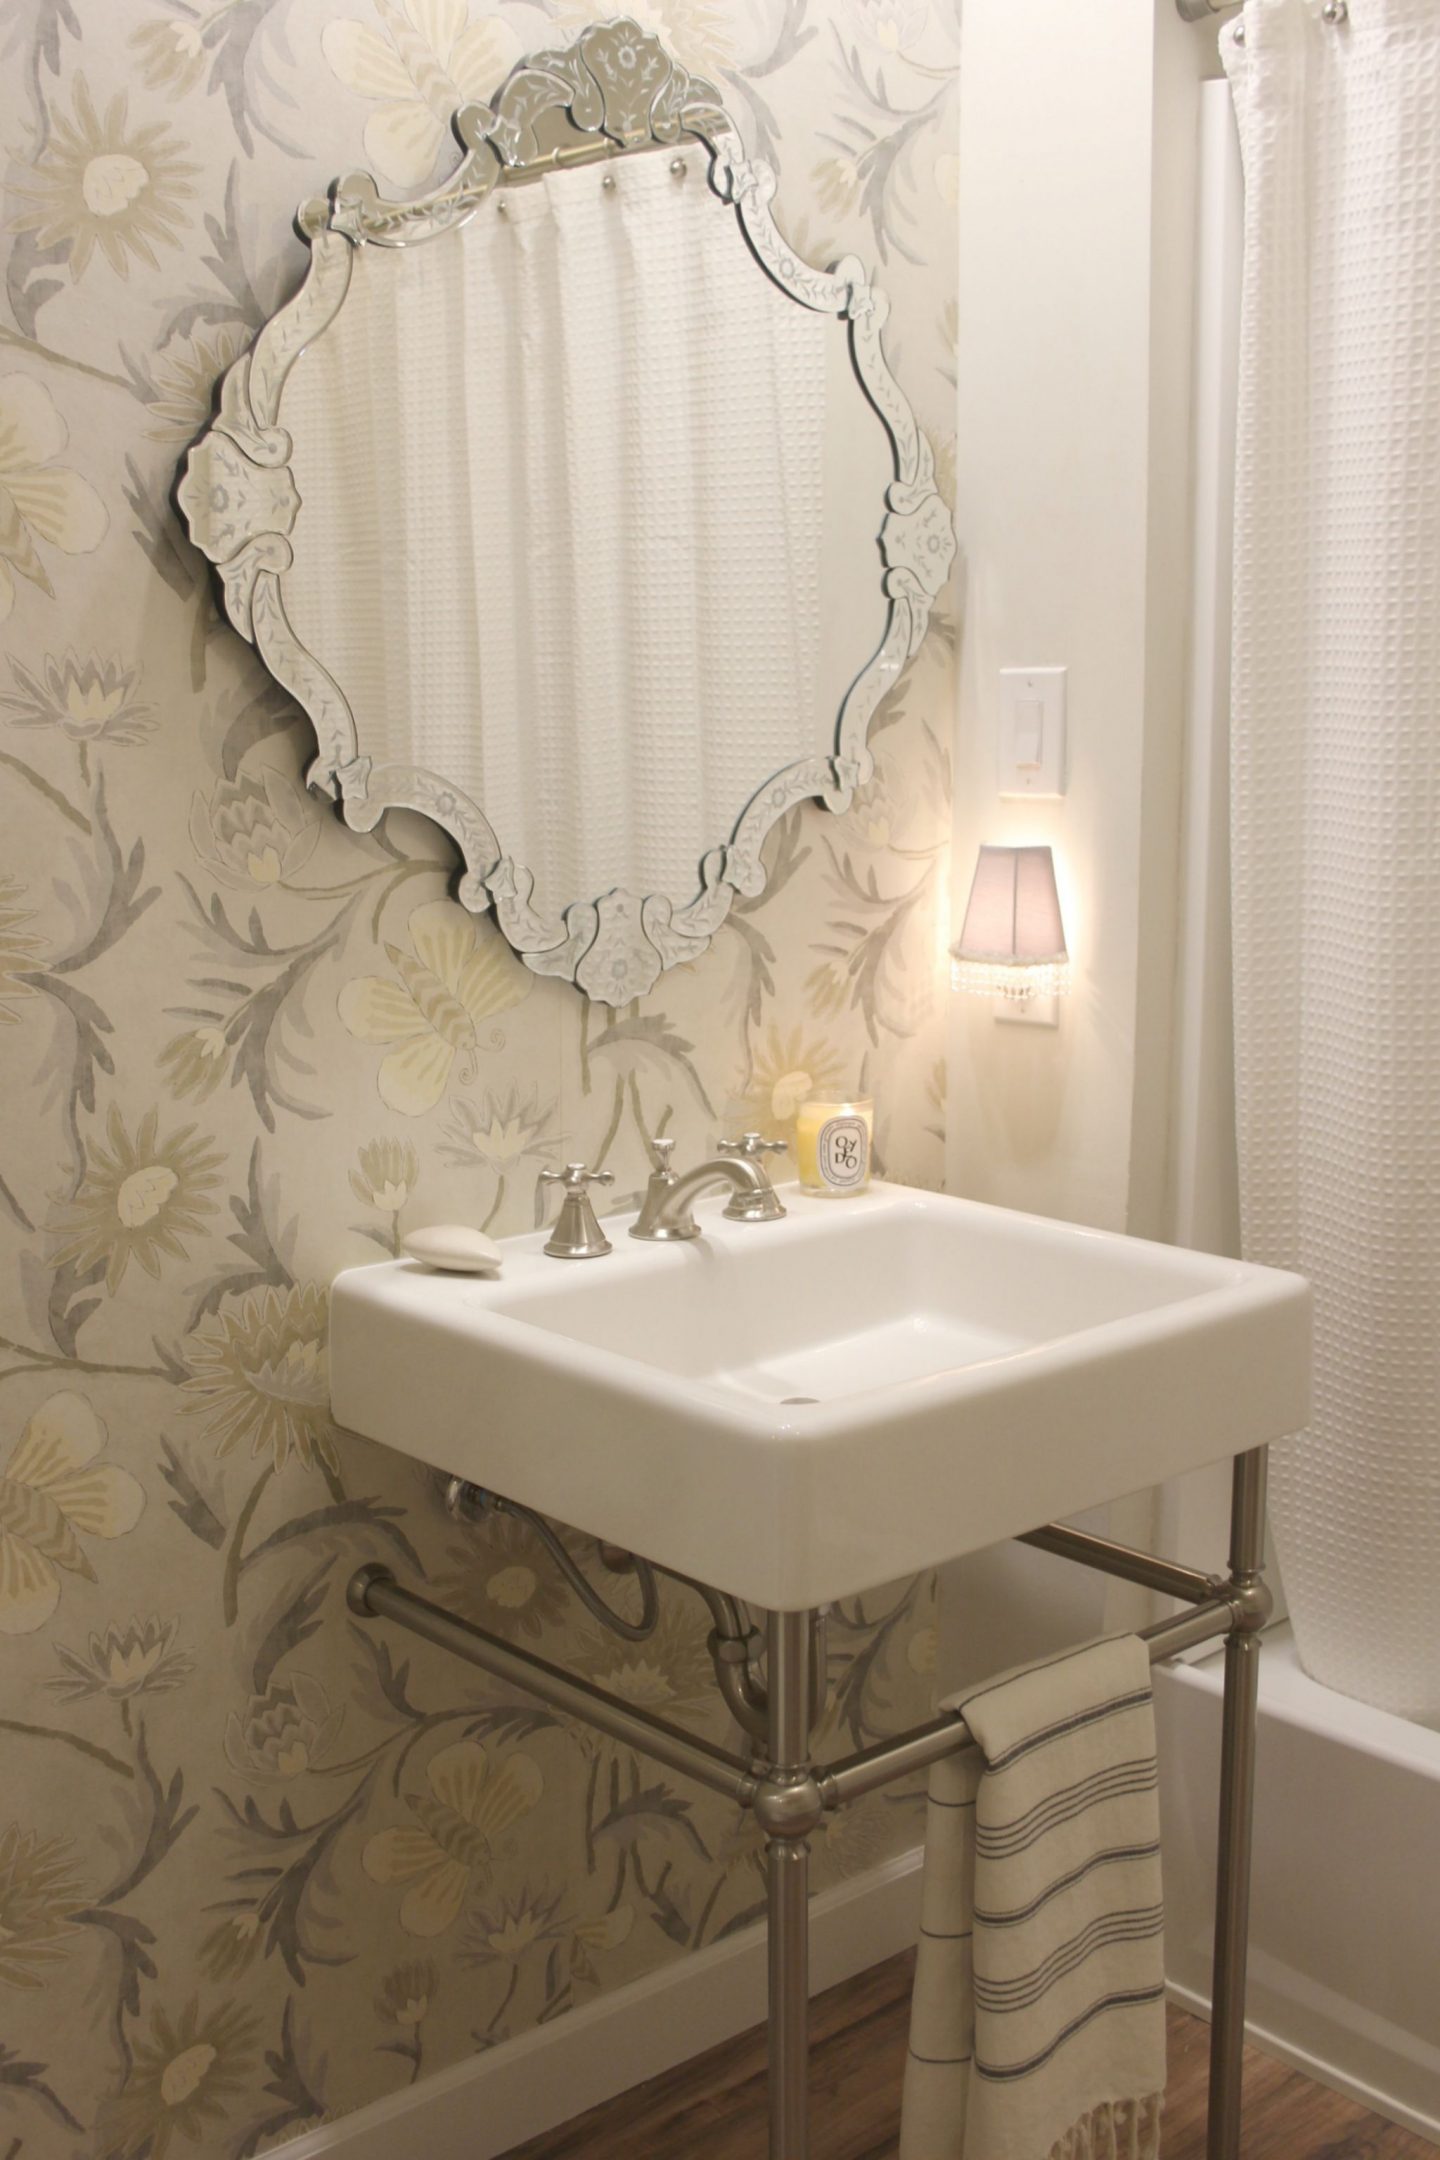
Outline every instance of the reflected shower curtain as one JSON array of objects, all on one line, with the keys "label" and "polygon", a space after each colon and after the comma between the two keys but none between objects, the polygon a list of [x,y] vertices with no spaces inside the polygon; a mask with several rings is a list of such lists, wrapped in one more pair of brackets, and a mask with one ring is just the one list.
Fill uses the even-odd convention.
[{"label": "reflected shower curtain", "polygon": [[1435,0],[1352,0],[1328,21],[1319,0],[1247,0],[1242,29],[1221,36],[1240,126],[1247,189],[1236,526],[1232,827],[1238,1118],[1245,1255],[1305,1271],[1317,1289],[1316,1392],[1310,1429],[1274,1453],[1273,1521],[1301,1659],[1317,1680],[1413,1719],[1440,1726],[1440,4]]}]

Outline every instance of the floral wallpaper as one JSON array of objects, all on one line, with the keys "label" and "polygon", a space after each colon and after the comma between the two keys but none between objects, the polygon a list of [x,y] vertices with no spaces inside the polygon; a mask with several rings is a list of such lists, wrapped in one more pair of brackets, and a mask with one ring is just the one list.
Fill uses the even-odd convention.
[{"label": "floral wallpaper", "polygon": [[[721,1735],[697,1603],[675,1588],[653,1639],[627,1646],[591,1623],[523,1524],[453,1525],[421,1469],[334,1427],[327,1411],[326,1286],[338,1268],[392,1253],[407,1227],[457,1217],[505,1233],[533,1224],[537,1170],[574,1154],[613,1168],[623,1206],[663,1130],[690,1156],[746,1123],[784,1137],[813,1087],[872,1088],[882,1160],[897,1177],[938,1183],[942,1159],[941,978],[954,615],[947,608],[876,725],[877,779],[843,820],[807,805],[772,834],[769,890],[737,910],[704,959],[617,1011],[522,969],[492,929],[449,900],[449,843],[404,815],[361,837],[303,787],[309,729],[219,614],[170,502],[178,456],[208,418],[212,381],[301,275],[292,206],[362,159],[401,191],[446,169],[452,106],[493,89],[514,60],[610,10],[575,0],[0,0],[0,261],[0,1765],[0,2157],[101,2160],[254,2154],[519,2032],[753,1920],[762,1898],[756,1837],[726,1804],[344,1608],[345,1579],[367,1558],[634,1700]],[[890,355],[949,469],[957,23],[948,0],[654,0],[635,10],[689,66],[718,80],[754,148],[779,162],[781,225],[816,260],[859,249],[893,292]],[[863,1743],[925,1710],[930,1644],[926,1587],[906,1583],[836,1613],[827,1744]],[[862,1870],[917,1837],[914,1807],[890,1796],[840,1816],[819,1839],[821,1882]]]}]

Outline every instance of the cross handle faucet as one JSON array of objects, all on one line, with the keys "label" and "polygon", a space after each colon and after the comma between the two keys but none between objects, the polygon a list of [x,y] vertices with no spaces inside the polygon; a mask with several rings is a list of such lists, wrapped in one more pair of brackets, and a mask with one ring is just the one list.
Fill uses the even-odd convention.
[{"label": "cross handle faucet", "polygon": [[545,1169],[539,1173],[538,1185],[559,1184],[563,1193],[561,1209],[550,1238],[544,1248],[546,1254],[555,1258],[580,1259],[605,1256],[613,1249],[595,1217],[588,1189],[591,1185],[610,1185],[614,1174],[605,1170],[592,1170],[583,1163],[570,1163],[562,1170]]}]

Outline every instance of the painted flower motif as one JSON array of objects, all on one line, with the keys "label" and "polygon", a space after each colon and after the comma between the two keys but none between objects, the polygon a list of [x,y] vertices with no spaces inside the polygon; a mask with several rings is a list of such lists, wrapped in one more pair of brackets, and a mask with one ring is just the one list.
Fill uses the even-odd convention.
[{"label": "painted flower motif", "polygon": [[858,194],[861,182],[860,171],[853,159],[837,154],[823,160],[813,168],[812,182],[818,202],[828,211],[843,212],[849,209]]},{"label": "painted flower motif", "polygon": [[133,1530],[146,1504],[143,1488],[129,1470],[95,1461],[107,1442],[106,1426],[85,1396],[67,1389],[51,1395],[29,1419],[0,1478],[0,1634],[34,1633],[50,1618],[60,1598],[60,1571],[92,1581],[98,1579],[80,1541],[81,1535],[113,1539]]},{"label": "painted flower motif", "polygon": [[555,1104],[542,1105],[537,1090],[522,1100],[518,1087],[511,1087],[504,1099],[488,1093],[478,1107],[471,1102],[458,1101],[446,1128],[448,1137],[441,1141],[441,1154],[460,1167],[472,1167],[478,1162],[503,1177],[528,1158],[544,1164],[559,1142],[542,1137],[554,1114]]},{"label": "painted flower motif", "polygon": [[223,2119],[232,2101],[247,2090],[258,2067],[256,2023],[251,2013],[230,2002],[202,2017],[197,1999],[192,1997],[176,2022],[158,2008],[152,2015],[150,2038],[135,2040],[130,2071],[120,2092],[101,2112],[102,2150],[120,2160],[145,2153],[148,2160],[163,2160],[175,2138],[214,2149],[218,2141],[207,2128]]},{"label": "painted flower motif", "polygon": [[419,1158],[412,1144],[391,1138],[378,1138],[357,1151],[357,1168],[348,1174],[351,1186],[360,1202],[383,1213],[397,1215],[405,1206],[419,1177]]},{"label": "painted flower motif", "polygon": [[205,1100],[217,1087],[227,1068],[229,1046],[223,1029],[214,1025],[201,1025],[171,1039],[159,1053],[159,1069],[166,1074],[171,1094],[178,1099],[190,1097],[199,1102]]},{"label": "painted flower motif", "polygon": [[197,855],[222,882],[236,889],[251,890],[283,884],[308,860],[318,840],[322,818],[281,771],[268,765],[260,771],[217,783],[208,802],[197,792],[192,801],[190,836]]},{"label": "painted flower motif", "polygon": [[539,1944],[558,1943],[568,1945],[568,1962],[572,1983],[593,1985],[600,1979],[595,1959],[621,1946],[632,1934],[636,1915],[633,1905],[627,1902],[593,1918],[580,1920],[558,1916],[559,1895],[546,1898],[527,1891],[487,1912],[477,1914],[468,1926],[466,1944],[460,1954],[460,1962],[475,1969],[498,1963],[518,1968],[529,1952]]},{"label": "painted flower motif", "polygon": [[[707,1710],[713,1701],[713,1676],[706,1647],[705,1631],[693,1614],[665,1613],[654,1633],[642,1643],[630,1646],[597,1629],[586,1630],[575,1646],[574,1662],[594,1683],[632,1705],[684,1720],[687,1714]],[[577,1733],[582,1749],[606,1759],[629,1756],[624,1746],[586,1729]]]},{"label": "painted flower motif", "polygon": [[474,1968],[497,1962],[518,1964],[535,1945],[560,1939],[567,1933],[563,1924],[555,1920],[560,1901],[559,1893],[546,1898],[528,1890],[488,1911],[477,1913],[468,1924],[466,1948],[461,1952],[461,1962]]},{"label": "painted flower motif", "polygon": [[109,525],[108,513],[97,491],[75,469],[55,463],[68,443],[68,430],[46,386],[35,378],[13,372],[0,378],[0,621],[10,614],[15,598],[14,574],[24,578],[53,598],[53,589],[36,543],[41,540],[69,555],[87,554],[97,549]]},{"label": "painted flower motif", "polygon": [[449,125],[456,109],[465,102],[490,99],[521,52],[518,40],[508,26],[492,17],[471,22],[468,0],[375,0],[382,29],[346,20],[331,20],[322,34],[322,50],[339,83],[360,97],[380,101],[363,129],[366,154],[387,180],[405,188],[418,187],[431,177],[443,147],[454,144]]},{"label": "painted flower motif", "polygon": [[91,1140],[82,1184],[62,1223],[65,1241],[55,1257],[58,1265],[75,1265],[82,1273],[104,1264],[108,1294],[116,1293],[133,1258],[152,1279],[159,1276],[162,1258],[186,1258],[184,1237],[201,1229],[204,1217],[216,1214],[217,1204],[204,1196],[221,1184],[217,1171],[223,1159],[190,1124],[159,1141],[157,1112],[146,1113],[132,1142],[117,1107],[112,1105],[107,1120],[108,1149]]},{"label": "painted flower motif", "polygon": [[890,1808],[884,1800],[856,1803],[828,1811],[814,1838],[813,1849],[818,1870],[831,1879],[845,1879],[867,1872],[889,1858],[893,1849],[891,1842]]},{"label": "painted flower motif", "polygon": [[384,2021],[411,2032],[422,2023],[432,2004],[438,1984],[437,1968],[428,1959],[403,1962],[391,1971],[382,1982],[374,2004],[376,2014]]},{"label": "painted flower motif", "polygon": [[921,1629],[911,1636],[906,1649],[906,1661],[911,1671],[920,1677],[933,1679],[937,1672],[938,1654],[938,1632],[936,1627],[930,1626]]},{"label": "painted flower motif", "polygon": [[79,1929],[72,1924],[72,1915],[89,1903],[85,1887],[73,1869],[73,1841],[62,1837],[45,1838],[35,1831],[22,1831],[14,1822],[0,1832],[0,1985],[33,1990],[44,1986],[45,1968],[64,1958]]},{"label": "painted flower motif", "polygon": [[0,1026],[19,1023],[19,1001],[34,994],[34,986],[22,978],[37,965],[46,941],[22,927],[35,919],[35,911],[20,906],[19,901],[24,889],[12,875],[0,875]]},{"label": "painted flower motif", "polygon": [[51,1692],[68,1700],[102,1695],[124,1702],[139,1694],[167,1692],[179,1686],[194,1671],[194,1659],[174,1647],[179,1628],[178,1620],[163,1621],[153,1616],[143,1621],[134,1616],[124,1628],[112,1622],[101,1632],[91,1632],[85,1652],[76,1652],[56,1644],[56,1656],[65,1669],[64,1676],[46,1683]]},{"label": "painted flower motif", "polygon": [[260,1946],[262,1927],[261,1915],[251,1906],[229,1912],[205,1937],[199,1948],[199,1962],[208,1977],[217,1980],[232,1979],[249,1968]]},{"label": "painted flower motif", "polygon": [[897,779],[893,764],[877,760],[877,776],[855,794],[847,820],[851,833],[870,849],[885,850],[902,837],[913,806]]},{"label": "painted flower motif", "polygon": [[754,1059],[750,1080],[738,1104],[749,1128],[761,1130],[767,1138],[780,1138],[792,1143],[799,1109],[807,1099],[843,1085],[849,1068],[836,1047],[823,1038],[805,1035],[799,1028],[784,1033],[772,1024]]},{"label": "painted flower motif", "polygon": [[326,1344],[328,1321],[325,1293],[315,1284],[299,1284],[282,1291],[273,1287],[246,1295],[234,1309],[215,1316],[191,1340],[184,1391],[196,1398],[194,1409],[223,1456],[240,1442],[248,1441],[252,1455],[270,1454],[278,1470],[293,1453],[308,1468],[318,1459],[332,1469],[338,1469],[334,1426],[330,1418]]},{"label": "painted flower motif", "polygon": [[321,1766],[337,1738],[344,1717],[343,1707],[333,1711],[323,1685],[309,1676],[298,1672],[287,1681],[273,1683],[263,1696],[253,1698],[244,1718],[232,1710],[226,1723],[225,1752],[232,1767],[247,1777],[269,1781],[289,1781]]},{"label": "painted flower motif", "polygon": [[140,741],[156,726],[152,710],[133,696],[142,675],[140,668],[125,669],[117,660],[82,659],[68,651],[61,659],[48,654],[38,675],[12,659],[10,671],[20,694],[0,697],[0,708],[12,715],[12,724],[23,727],[58,728],[73,741],[85,743],[103,740],[126,745]]},{"label": "painted flower motif", "polygon": [[884,53],[903,54],[923,38],[929,23],[931,10],[926,0],[860,0],[858,13],[862,34]]},{"label": "painted flower motif", "polygon": [[570,1608],[569,1596],[555,1563],[531,1528],[522,1519],[506,1514],[487,1513],[476,1537],[464,1546],[449,1548],[450,1567],[437,1576],[437,1588],[446,1602],[483,1626],[505,1633],[539,1638],[560,1625]]},{"label": "painted flower motif", "polygon": [[383,1884],[408,1883],[400,1908],[401,1926],[409,1933],[426,1939],[440,1935],[456,1920],[473,1885],[489,1878],[501,1836],[534,1808],[544,1788],[539,1766],[527,1755],[513,1750],[497,1764],[477,1741],[464,1740],[438,1751],[426,1768],[428,1791],[407,1796],[416,1824],[385,1829],[367,1841],[361,1863],[372,1880]]},{"label": "painted flower motif", "polygon": [[145,405],[157,424],[144,432],[147,440],[180,446],[192,441],[212,418],[215,384],[247,343],[247,332],[241,325],[230,325],[196,331],[188,339],[175,342],[150,360],[150,383]]},{"label": "painted flower motif", "polygon": [[600,1980],[594,1959],[620,1947],[632,1934],[636,1916],[634,1905],[623,1903],[611,1911],[590,1919],[574,1923],[570,1930],[570,1958],[572,1978],[577,1982],[593,1984]]},{"label": "painted flower motif", "polygon": [[155,18],[141,24],[131,33],[128,42],[137,59],[139,73],[148,88],[170,90],[177,98],[193,87],[205,67],[205,49],[200,29],[196,24],[176,18]]},{"label": "painted flower motif", "polygon": [[41,249],[64,247],[73,278],[82,277],[98,248],[117,275],[127,278],[132,257],[158,268],[157,247],[173,247],[190,219],[181,206],[196,193],[191,183],[200,168],[181,156],[184,146],[163,123],[128,124],[128,96],[122,91],[98,114],[83,75],[75,75],[73,116],[52,111],[49,142],[32,168],[35,184],[16,191],[35,206],[15,219],[15,230],[33,232]]},{"label": "painted flower motif", "polygon": [[729,1829],[720,1840],[716,1852],[717,1862],[727,1877],[753,1872],[763,1877],[766,1871],[767,1837],[753,1811],[749,1807],[738,1809]]},{"label": "painted flower motif", "polygon": [[[398,979],[374,976],[351,979],[341,990],[337,1008],[347,1030],[363,1043],[393,1045],[379,1067],[378,1092],[388,1108],[415,1117],[433,1108],[444,1092],[458,1058],[464,1080],[473,1079],[483,1023],[519,1003],[533,987],[533,978],[492,927],[481,936],[476,920],[454,902],[440,900],[424,904],[411,913],[408,926],[413,955],[387,943],[385,950]],[[490,1044],[499,1048],[504,1037],[493,1031]]]}]

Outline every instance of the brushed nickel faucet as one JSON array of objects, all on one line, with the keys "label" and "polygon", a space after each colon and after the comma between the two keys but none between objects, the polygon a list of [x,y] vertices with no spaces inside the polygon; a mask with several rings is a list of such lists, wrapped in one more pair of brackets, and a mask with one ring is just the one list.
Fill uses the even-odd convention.
[{"label": "brushed nickel faucet", "polygon": [[782,1140],[768,1140],[759,1131],[747,1131],[737,1139],[719,1141],[717,1148],[717,1156],[742,1158],[751,1162],[761,1172],[766,1198],[756,1201],[737,1193],[724,1212],[728,1218],[739,1220],[773,1220],[782,1218],[787,1212],[773,1189],[763,1159],[768,1155],[785,1155],[788,1145]]},{"label": "brushed nickel faucet", "polygon": [[582,1163],[570,1163],[562,1170],[541,1170],[538,1185],[559,1184],[563,1192],[561,1209],[550,1238],[543,1249],[546,1255],[557,1258],[582,1259],[605,1256],[613,1249],[595,1217],[588,1190],[590,1184],[607,1185],[613,1182],[613,1172],[592,1170]]},{"label": "brushed nickel faucet", "polygon": [[[744,1141],[721,1144],[732,1149],[679,1175],[671,1167],[674,1140],[662,1139],[653,1143],[660,1160],[649,1181],[640,1213],[629,1234],[642,1240],[662,1242],[695,1240],[701,1233],[692,1213],[695,1199],[714,1186],[729,1186],[732,1196],[724,1212],[727,1219],[745,1221],[776,1220],[786,1214],[758,1155],[778,1145],[747,1134]],[[753,1148],[747,1144],[753,1139],[759,1144]]]}]

